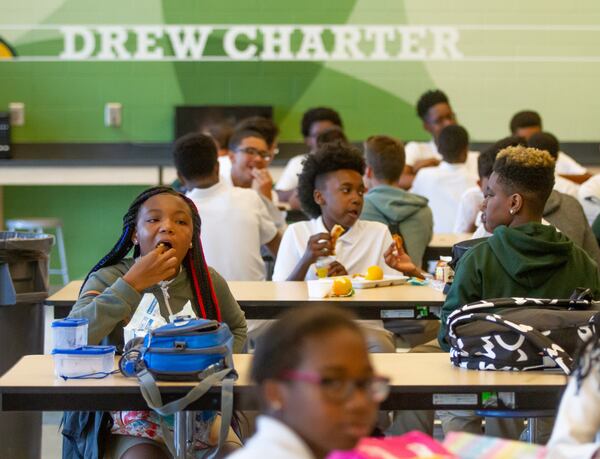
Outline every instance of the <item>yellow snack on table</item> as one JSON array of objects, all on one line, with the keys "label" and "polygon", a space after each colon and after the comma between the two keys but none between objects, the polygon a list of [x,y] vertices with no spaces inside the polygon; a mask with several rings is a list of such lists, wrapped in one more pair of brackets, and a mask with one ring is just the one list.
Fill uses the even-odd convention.
[{"label": "yellow snack on table", "polygon": [[331,294],[334,296],[350,296],[354,293],[352,284],[351,280],[347,277],[342,277],[340,278],[335,278],[332,285],[331,290]]},{"label": "yellow snack on table", "polygon": [[382,280],[384,275],[382,268],[376,265],[375,265],[368,267],[365,277],[366,280]]}]

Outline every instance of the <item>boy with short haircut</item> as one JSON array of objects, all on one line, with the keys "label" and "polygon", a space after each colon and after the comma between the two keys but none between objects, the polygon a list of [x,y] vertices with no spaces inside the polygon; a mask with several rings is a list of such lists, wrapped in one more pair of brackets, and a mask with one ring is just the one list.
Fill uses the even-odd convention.
[{"label": "boy with short haircut", "polygon": [[[556,191],[556,184],[544,206],[542,224],[553,225],[589,255],[595,261],[600,264],[600,250],[593,232],[587,220],[583,208],[575,197]],[[493,171],[494,162],[499,151],[509,146],[523,146],[523,139],[518,137],[508,137],[499,141],[479,156],[479,174],[481,191],[485,190],[487,183]],[[477,221],[478,226],[472,238],[478,238],[490,236],[481,221]],[[483,201],[483,191],[480,196],[479,209]],[[531,148],[529,150],[537,151]]]},{"label": "boy with short haircut", "polygon": [[[402,188],[410,189],[417,172],[423,168],[437,166],[443,158],[438,149],[438,136],[446,126],[457,124],[456,116],[451,107],[447,95],[439,90],[429,90],[420,97],[417,103],[417,114],[423,123],[423,128],[432,135],[432,139],[428,142],[409,142],[406,146],[406,164],[399,183]],[[478,153],[469,151],[467,163],[473,174],[476,174],[476,160]]]},{"label": "boy with short haircut", "polygon": [[[537,112],[530,110],[525,110],[517,112],[512,118],[509,125],[512,135],[520,136],[528,140],[534,134],[542,132],[542,121],[541,116]],[[559,150],[556,161],[556,168],[555,173],[567,179],[579,184],[584,182],[591,177],[586,168],[581,165],[571,157],[563,152]]]},{"label": "boy with short haircut", "polygon": [[[580,248],[555,228],[541,223],[543,212],[554,183],[554,160],[547,152],[521,146],[505,148],[497,156],[492,173],[486,185],[482,219],[486,229],[494,235],[473,247],[459,260],[453,282],[442,309],[440,331],[437,339],[442,349],[448,351],[449,347],[446,341],[447,319],[452,312],[466,304],[484,299],[511,297],[550,298],[568,298],[577,287],[589,288],[594,298],[600,298],[600,278],[597,264]],[[478,418],[464,412],[440,412],[445,432],[458,429],[481,432],[481,425],[472,421]]]},{"label": "boy with short haircut", "polygon": [[454,231],[458,208],[461,197],[464,192],[477,184],[477,178],[467,166],[468,144],[469,140],[467,131],[463,127],[456,125],[449,125],[440,132],[438,140],[438,147],[442,156],[443,160],[438,167],[429,167],[420,169],[413,182],[411,192],[426,197],[429,201],[429,205],[433,213],[434,233],[450,233]]},{"label": "boy with short haircut", "polygon": [[388,226],[393,234],[398,234],[402,236],[406,251],[416,265],[420,266],[427,246],[431,239],[433,232],[433,217],[426,198],[408,192],[398,187],[398,181],[405,165],[404,147],[399,140],[385,136],[372,136],[365,141],[365,157],[366,163],[365,180],[368,190],[364,198],[364,206],[360,219],[381,222]]},{"label": "boy with short haircut", "polygon": [[[301,123],[301,131],[305,144],[309,149],[309,154],[317,149],[317,137],[323,132],[331,128],[337,127],[343,131],[343,125],[342,120],[338,112],[331,108],[327,107],[317,107],[307,110],[304,114]],[[294,193],[298,185],[298,176],[302,170],[302,164],[307,155],[305,154],[295,156],[289,160],[282,174],[275,187],[281,200],[287,202]]]},{"label": "boy with short haircut", "polygon": [[253,130],[237,130],[231,137],[229,144],[231,167],[229,173],[221,171],[220,176],[222,181],[229,186],[244,188],[251,188],[257,192],[265,204],[273,221],[279,229],[285,229],[285,215],[277,208],[278,200],[277,195],[273,190],[273,181],[267,167],[273,159],[274,153],[270,150],[266,139],[260,132]]},{"label": "boy with short haircut", "polygon": [[191,133],[177,140],[173,152],[174,162],[180,179],[190,191],[186,194],[196,205],[202,220],[201,238],[207,262],[221,273],[226,280],[235,280],[258,281],[265,280],[265,267],[260,251],[263,244],[276,256],[281,236],[271,219],[265,205],[257,193],[250,189],[228,186],[219,180],[219,166],[216,146],[211,138],[203,134]]},{"label": "boy with short haircut", "polygon": [[[550,133],[546,132],[538,132],[533,134],[527,139],[527,146],[548,152],[552,156],[556,163],[556,167],[558,167],[558,159],[560,156],[560,145],[558,139]],[[578,197],[579,185],[559,175],[555,169],[555,182],[554,189],[558,191],[572,196],[576,198]]]}]

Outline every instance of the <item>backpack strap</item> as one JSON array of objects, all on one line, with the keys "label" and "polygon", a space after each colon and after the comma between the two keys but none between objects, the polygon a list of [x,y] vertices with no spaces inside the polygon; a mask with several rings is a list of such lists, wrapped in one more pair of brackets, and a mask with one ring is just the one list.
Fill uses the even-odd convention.
[{"label": "backpack strap", "polygon": [[[233,407],[233,393],[234,377],[226,377],[235,372],[228,368],[212,374],[202,380],[184,396],[167,404],[163,404],[160,392],[153,376],[147,369],[143,369],[137,375],[142,395],[150,408],[162,416],[171,415],[184,410],[188,406],[206,394],[216,383],[221,382],[221,425],[217,447],[209,457],[210,458],[215,457],[220,450],[227,436],[232,419]],[[163,437],[167,446],[174,457],[178,457],[174,449],[174,440],[170,431],[161,418],[161,426],[163,433]]]},{"label": "backpack strap", "polygon": [[[571,373],[571,368],[573,364],[573,360],[569,354],[560,346],[529,325],[522,324],[506,320],[497,314],[474,313],[461,315],[448,322],[448,334],[452,340],[458,341],[459,339],[456,334],[456,328],[460,325],[480,321],[493,323],[515,332],[529,341],[545,355],[549,358],[568,375]],[[453,361],[458,359],[454,352],[452,356]],[[459,349],[456,353],[460,353]]]}]

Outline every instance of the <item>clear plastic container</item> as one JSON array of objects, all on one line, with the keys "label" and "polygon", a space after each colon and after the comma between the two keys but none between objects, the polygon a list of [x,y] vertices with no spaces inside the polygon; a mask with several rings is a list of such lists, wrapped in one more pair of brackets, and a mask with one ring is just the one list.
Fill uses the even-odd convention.
[{"label": "clear plastic container", "polygon": [[54,347],[56,349],[73,349],[88,345],[88,330],[89,320],[84,318],[67,318],[65,319],[53,321],[51,326],[53,331]]},{"label": "clear plastic container", "polygon": [[78,378],[87,376],[107,374],[113,371],[114,367],[115,346],[85,346],[77,349],[54,349],[52,353],[54,357],[55,369],[55,375],[59,377]]}]

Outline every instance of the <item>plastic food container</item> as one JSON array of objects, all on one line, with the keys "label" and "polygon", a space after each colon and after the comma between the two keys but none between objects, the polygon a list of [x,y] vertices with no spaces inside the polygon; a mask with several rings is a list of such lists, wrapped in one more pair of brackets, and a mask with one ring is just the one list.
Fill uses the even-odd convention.
[{"label": "plastic food container", "polygon": [[53,331],[54,347],[56,349],[73,349],[88,345],[88,330],[89,320],[84,318],[67,318],[65,319],[53,321],[51,326]]},{"label": "plastic food container", "polygon": [[113,371],[114,367],[115,346],[84,346],[77,349],[54,349],[52,353],[54,357],[55,367],[55,375],[59,377],[66,377],[73,378],[93,375],[100,373],[109,373]]},{"label": "plastic food container", "polygon": [[308,280],[307,283],[308,294],[309,298],[325,298],[330,295],[333,282],[333,278],[325,278],[321,279],[313,280]]}]

